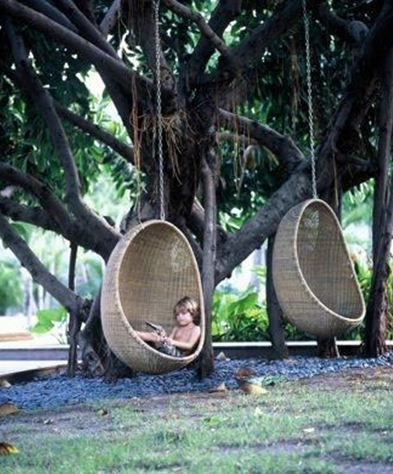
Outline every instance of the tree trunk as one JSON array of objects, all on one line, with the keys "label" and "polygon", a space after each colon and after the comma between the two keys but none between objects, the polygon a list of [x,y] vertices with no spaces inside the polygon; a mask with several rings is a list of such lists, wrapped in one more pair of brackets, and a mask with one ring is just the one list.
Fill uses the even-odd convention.
[{"label": "tree trunk", "polygon": [[387,179],[390,158],[393,120],[393,49],[391,49],[386,59],[383,72],[382,85],[383,91],[380,106],[378,155],[379,173],[375,183],[375,188],[373,226],[373,258],[374,264],[371,291],[366,314],[366,324],[364,344],[364,356],[375,357],[383,354],[386,350],[385,332],[386,328],[386,314],[388,310],[387,283],[391,270],[389,264],[393,222],[393,192],[392,187],[393,181],[391,177]]},{"label": "tree trunk", "polygon": [[[69,346],[68,363],[67,370],[69,377],[74,377],[77,364],[77,336],[80,330],[81,326],[81,321],[74,312],[70,312],[69,315],[68,338]],[[71,242],[70,249],[70,261],[69,265],[68,286],[71,291],[75,291],[75,276],[77,253],[78,246]]]},{"label": "tree trunk", "polygon": [[214,279],[214,267],[216,251],[216,200],[214,176],[215,162],[215,155],[211,151],[206,159],[203,157],[202,166],[202,179],[204,191],[205,223],[203,250],[202,284],[203,288],[205,309],[205,325],[206,329],[204,345],[198,361],[198,374],[200,378],[204,378],[214,371],[214,355],[212,346],[211,323],[211,315],[213,298],[213,294],[215,286]]},{"label": "tree trunk", "polygon": [[289,352],[285,343],[285,339],[283,323],[283,314],[277,299],[274,287],[273,280],[272,270],[274,242],[276,236],[270,236],[268,239],[267,256],[267,260],[266,264],[267,268],[266,283],[266,289],[267,311],[269,323],[269,331],[273,348],[274,354],[277,358],[282,359],[289,357]]}]

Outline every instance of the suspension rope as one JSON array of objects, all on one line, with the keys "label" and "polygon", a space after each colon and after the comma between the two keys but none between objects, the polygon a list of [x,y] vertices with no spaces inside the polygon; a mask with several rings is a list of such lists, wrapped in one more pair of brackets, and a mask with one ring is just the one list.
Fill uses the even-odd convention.
[{"label": "suspension rope", "polygon": [[[159,177],[159,189],[160,211],[160,220],[165,220],[164,188],[164,174],[163,151],[163,134],[162,111],[161,82],[161,72],[160,49],[159,18],[159,8],[160,0],[153,1],[155,24],[155,42],[156,64],[156,108],[157,120],[156,124],[158,145]],[[153,138],[153,144],[156,139],[156,131]],[[155,155],[155,146],[153,149]]]},{"label": "suspension rope", "polygon": [[309,135],[311,159],[312,185],[313,198],[317,200],[317,190],[316,167],[315,153],[314,134],[314,119],[313,102],[312,87],[311,66],[310,47],[309,24],[307,9],[306,0],[302,0],[303,10],[304,30],[305,38],[306,60],[307,95],[308,109],[308,117]]}]

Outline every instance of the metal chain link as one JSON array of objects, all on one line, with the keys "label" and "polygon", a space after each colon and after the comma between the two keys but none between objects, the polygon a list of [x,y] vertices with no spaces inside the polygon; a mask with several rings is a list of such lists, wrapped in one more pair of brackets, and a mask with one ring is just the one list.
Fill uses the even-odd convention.
[{"label": "metal chain link", "polygon": [[306,0],[302,0],[303,8],[304,30],[305,36],[306,58],[306,66],[307,88],[308,112],[309,137],[310,143],[311,162],[312,180],[312,188],[314,200],[318,197],[317,192],[316,167],[315,156],[314,131],[314,123],[313,100],[312,90],[311,67],[310,46],[309,25],[309,21],[308,17],[307,10]]},{"label": "metal chain link", "polygon": [[[159,8],[160,0],[153,1],[155,21],[155,30],[156,64],[156,102],[157,126],[158,149],[159,169],[159,188],[160,210],[160,219],[165,221],[164,187],[164,174],[163,151],[163,134],[162,111],[161,84],[161,71],[160,48],[159,19]],[[153,140],[155,141],[156,137],[154,136]]]}]

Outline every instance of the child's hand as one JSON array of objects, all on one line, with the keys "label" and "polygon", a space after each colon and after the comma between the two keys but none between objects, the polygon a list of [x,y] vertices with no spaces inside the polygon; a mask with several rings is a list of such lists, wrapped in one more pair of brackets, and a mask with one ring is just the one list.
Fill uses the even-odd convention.
[{"label": "child's hand", "polygon": [[167,337],[165,341],[168,345],[173,345],[173,339],[169,337]]}]

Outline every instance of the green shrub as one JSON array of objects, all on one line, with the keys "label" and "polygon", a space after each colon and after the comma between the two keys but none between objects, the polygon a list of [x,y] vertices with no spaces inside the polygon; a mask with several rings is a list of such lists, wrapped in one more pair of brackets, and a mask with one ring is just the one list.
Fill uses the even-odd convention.
[{"label": "green shrub", "polygon": [[256,292],[248,291],[238,295],[229,294],[225,292],[217,291],[214,293],[212,317],[212,333],[214,341],[247,341],[268,340],[268,322],[265,305],[258,301],[258,296]]},{"label": "green shrub", "polygon": [[[270,339],[266,302],[261,300],[260,295],[250,290],[237,294],[224,291],[216,290],[214,294],[212,313],[212,335],[214,341],[228,342],[233,341],[269,341]],[[371,285],[372,271],[367,265],[363,265],[355,259],[354,265],[360,287],[366,302],[368,301]],[[390,302],[387,317],[387,326],[386,339],[393,340],[393,274],[389,277],[387,286],[388,298]],[[286,340],[297,341],[303,341],[313,339],[288,322],[284,326]],[[361,340],[364,330],[364,321],[361,325],[345,334],[343,338],[347,340]],[[255,271],[264,285],[265,282],[265,269],[259,266]]]},{"label": "green shrub", "polygon": [[23,304],[23,292],[21,286],[21,280],[20,269],[17,264],[5,261],[1,261],[0,280],[0,315],[5,314],[8,309],[17,307]]}]

